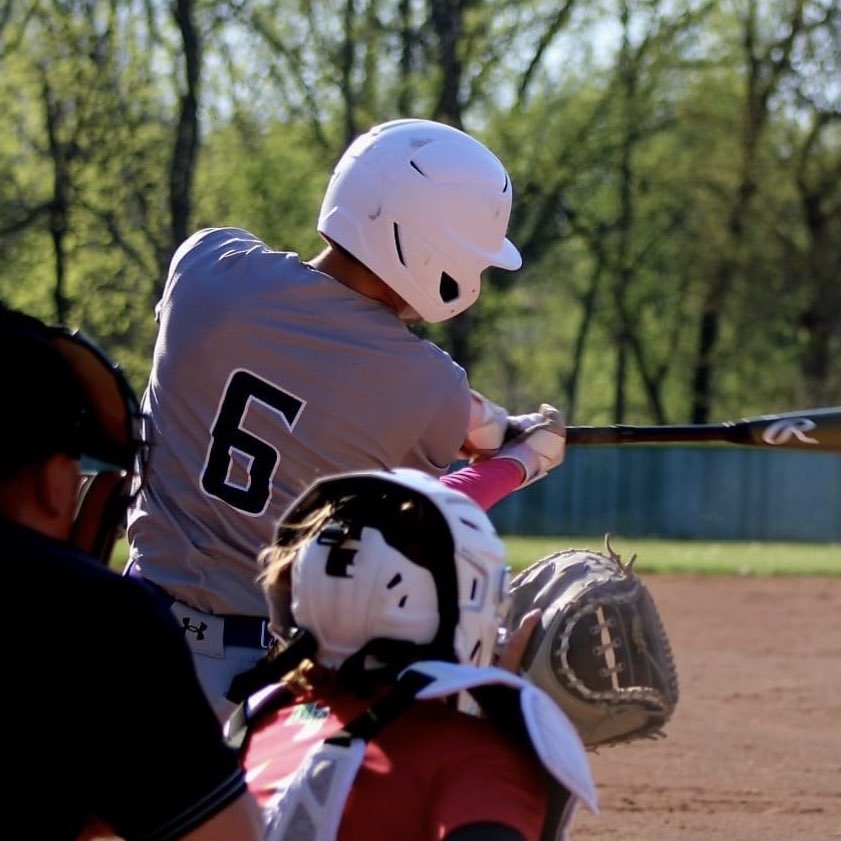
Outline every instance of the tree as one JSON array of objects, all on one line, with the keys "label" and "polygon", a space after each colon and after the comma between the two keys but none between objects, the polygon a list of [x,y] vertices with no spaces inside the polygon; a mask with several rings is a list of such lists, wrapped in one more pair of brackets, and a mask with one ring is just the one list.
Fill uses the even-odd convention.
[{"label": "tree", "polygon": [[465,128],[489,144],[510,170],[515,190],[511,237],[525,255],[520,272],[488,271],[479,303],[454,321],[423,328],[469,369],[474,385],[518,412],[550,398],[583,422],[676,422],[780,410],[832,399],[841,386],[838,288],[840,131],[836,88],[821,81],[838,75],[839,5],[828,0],[595,0],[591,3],[487,0],[175,0],[67,0],[0,2],[0,104],[6,117],[0,137],[0,249],[6,270],[0,280],[0,295],[41,315],[81,325],[124,363],[137,386],[146,381],[155,326],[152,314],[173,250],[196,227],[230,224],[248,227],[276,246],[312,253],[322,246],[314,228],[320,199],[334,162],[351,139],[374,122],[404,116],[433,117]]}]

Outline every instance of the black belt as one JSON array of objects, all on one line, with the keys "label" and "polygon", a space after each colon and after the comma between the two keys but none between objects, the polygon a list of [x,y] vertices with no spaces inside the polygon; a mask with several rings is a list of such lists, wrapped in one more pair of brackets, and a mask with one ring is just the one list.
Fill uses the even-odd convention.
[{"label": "black belt", "polygon": [[[228,646],[268,649],[274,640],[269,628],[269,620],[261,617],[229,614],[210,614],[223,621],[223,645]],[[141,575],[132,564],[127,571],[128,576],[141,581],[149,587],[169,608],[178,600],[162,587]],[[193,610],[199,610],[182,602],[187,607]]]},{"label": "black belt", "polygon": [[268,620],[256,617],[237,615],[220,615],[224,621],[223,632],[223,645],[228,646],[268,649],[272,645],[273,637],[270,631]]}]

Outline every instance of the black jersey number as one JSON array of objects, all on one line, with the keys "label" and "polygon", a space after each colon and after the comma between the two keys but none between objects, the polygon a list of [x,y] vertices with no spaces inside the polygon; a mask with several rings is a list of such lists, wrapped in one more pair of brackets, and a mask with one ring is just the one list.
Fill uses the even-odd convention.
[{"label": "black jersey number", "polygon": [[[247,371],[239,370],[230,379],[211,433],[212,439],[201,481],[204,491],[243,512],[257,516],[265,511],[271,495],[271,480],[279,458],[277,449],[240,426],[251,400],[258,401],[281,415],[289,429],[293,427],[304,405],[303,401]],[[242,453],[247,459],[247,483],[243,486],[230,483],[229,476],[233,450]]]}]

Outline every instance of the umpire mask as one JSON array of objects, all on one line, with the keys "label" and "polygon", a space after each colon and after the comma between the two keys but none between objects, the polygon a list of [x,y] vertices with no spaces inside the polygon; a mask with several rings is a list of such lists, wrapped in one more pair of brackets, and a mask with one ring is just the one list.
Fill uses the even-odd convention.
[{"label": "umpire mask", "polygon": [[59,451],[80,459],[83,476],[71,540],[79,548],[107,562],[124,521],[125,512],[142,486],[148,467],[150,447],[149,430],[135,393],[121,370],[83,333],[45,324],[32,316],[3,308],[0,315],[4,384],[15,392],[20,407],[12,417],[6,412],[0,423],[0,437],[3,443],[2,471],[7,474],[28,464],[37,464]]}]

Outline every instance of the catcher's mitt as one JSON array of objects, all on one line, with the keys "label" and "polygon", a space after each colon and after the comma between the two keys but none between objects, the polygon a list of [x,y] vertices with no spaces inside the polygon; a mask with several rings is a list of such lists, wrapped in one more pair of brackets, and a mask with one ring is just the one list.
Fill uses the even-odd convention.
[{"label": "catcher's mitt", "polygon": [[542,621],[535,629],[520,665],[526,677],[551,695],[577,728],[587,748],[660,735],[678,701],[678,682],[672,652],[661,620],[650,593],[633,570],[635,555],[625,564],[611,548],[609,535],[605,537],[605,553],[587,549],[572,549],[555,553],[536,562],[512,579],[512,605],[507,622],[509,630],[517,627],[523,615],[537,606],[543,610]]}]

